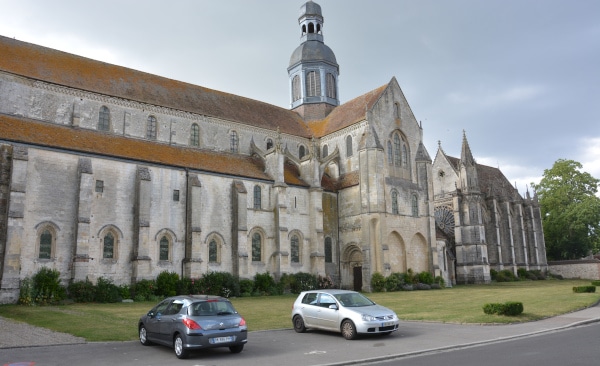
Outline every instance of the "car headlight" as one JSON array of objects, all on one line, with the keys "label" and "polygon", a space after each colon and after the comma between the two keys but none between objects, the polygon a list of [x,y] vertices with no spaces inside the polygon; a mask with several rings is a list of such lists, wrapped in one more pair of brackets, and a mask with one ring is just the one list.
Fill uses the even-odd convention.
[{"label": "car headlight", "polygon": [[376,319],[376,318],[370,315],[366,314],[362,314],[362,320],[368,322],[375,321]]}]

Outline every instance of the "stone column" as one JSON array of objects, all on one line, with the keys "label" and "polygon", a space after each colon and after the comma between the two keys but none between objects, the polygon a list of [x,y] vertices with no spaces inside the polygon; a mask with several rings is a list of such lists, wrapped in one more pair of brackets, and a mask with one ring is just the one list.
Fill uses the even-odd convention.
[{"label": "stone column", "polygon": [[76,246],[73,261],[73,269],[70,277],[75,281],[84,281],[89,273],[89,261],[90,223],[93,193],[94,189],[94,183],[92,165],[90,158],[79,158],[79,183],[78,202],[77,217],[76,240]]},{"label": "stone column", "polygon": [[202,276],[202,236],[201,224],[202,214],[202,196],[201,183],[197,174],[188,174],[187,179],[186,204],[186,237],[185,250],[184,267],[183,276],[189,278],[198,278]]},{"label": "stone column", "polygon": [[136,180],[136,194],[134,222],[134,231],[138,230],[137,235],[134,236],[134,251],[132,261],[132,284],[142,279],[150,279],[152,276],[151,265],[149,229],[150,224],[151,212],[152,184],[150,170],[146,167],[138,166]]}]

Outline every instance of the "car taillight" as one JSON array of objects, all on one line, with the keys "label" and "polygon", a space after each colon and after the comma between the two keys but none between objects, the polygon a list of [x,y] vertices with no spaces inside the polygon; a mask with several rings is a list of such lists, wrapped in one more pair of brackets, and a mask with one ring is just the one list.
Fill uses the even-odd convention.
[{"label": "car taillight", "polygon": [[239,324],[239,326],[245,326],[246,324],[246,322],[244,318],[242,318]]},{"label": "car taillight", "polygon": [[193,330],[198,330],[202,329],[200,325],[196,322],[193,320],[189,318],[185,318],[183,319],[183,323],[188,329]]}]

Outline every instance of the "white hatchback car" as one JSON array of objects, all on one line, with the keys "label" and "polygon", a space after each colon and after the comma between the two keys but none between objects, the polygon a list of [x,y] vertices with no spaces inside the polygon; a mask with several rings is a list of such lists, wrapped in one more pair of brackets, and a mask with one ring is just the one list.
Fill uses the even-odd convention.
[{"label": "white hatchback car", "polygon": [[301,292],[294,303],[291,313],[294,330],[301,333],[310,328],[341,332],[345,339],[354,339],[359,334],[390,334],[398,329],[399,319],[395,312],[385,307],[376,304],[365,296],[355,291],[328,289]]}]

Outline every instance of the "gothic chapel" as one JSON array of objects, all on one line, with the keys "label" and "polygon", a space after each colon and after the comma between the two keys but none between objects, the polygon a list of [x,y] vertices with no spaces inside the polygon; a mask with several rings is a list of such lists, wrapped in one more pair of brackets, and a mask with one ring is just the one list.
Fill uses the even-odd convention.
[{"label": "gothic chapel", "polygon": [[[396,79],[342,104],[339,97],[339,67],[334,53],[324,42],[324,19],[319,5],[309,0],[299,10],[300,45],[292,52],[288,68],[291,109],[285,108],[0,36],[0,266],[0,303],[17,302],[20,282],[44,267],[59,270],[63,283],[105,277],[117,284],[130,284],[143,279],[153,279],[164,270],[178,273],[181,277],[197,278],[210,271],[224,271],[246,279],[267,271],[277,278],[285,273],[305,272],[330,276],[339,287],[369,292],[372,273],[423,272],[445,277],[447,284],[490,282],[490,269],[545,268],[546,262],[537,197],[522,199],[499,171],[492,171],[474,162],[470,152],[459,160],[448,156],[440,148],[434,164],[423,143],[423,133]],[[461,181],[468,171],[474,181]]]}]

